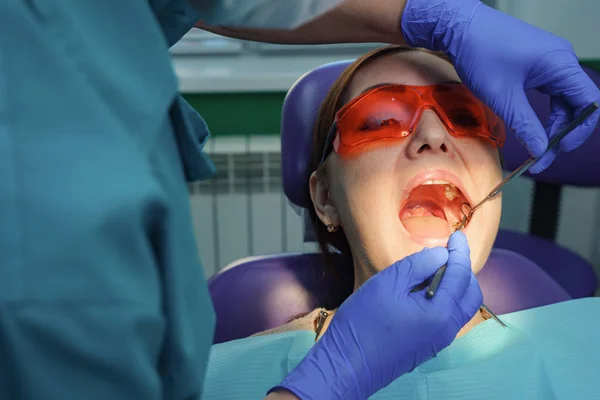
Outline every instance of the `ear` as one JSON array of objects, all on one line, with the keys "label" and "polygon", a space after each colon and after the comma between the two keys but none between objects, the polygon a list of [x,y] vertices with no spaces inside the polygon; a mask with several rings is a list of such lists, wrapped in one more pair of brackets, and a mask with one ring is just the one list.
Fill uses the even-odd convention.
[{"label": "ear", "polygon": [[316,214],[321,221],[325,225],[333,224],[334,228],[340,226],[340,220],[335,205],[333,204],[329,189],[326,181],[318,177],[316,172],[313,172],[310,177],[309,184],[311,198]]}]

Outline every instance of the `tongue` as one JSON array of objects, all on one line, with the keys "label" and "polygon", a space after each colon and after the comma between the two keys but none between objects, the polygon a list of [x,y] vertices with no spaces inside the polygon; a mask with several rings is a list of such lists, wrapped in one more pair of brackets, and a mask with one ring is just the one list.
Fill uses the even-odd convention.
[{"label": "tongue", "polygon": [[403,221],[405,228],[412,236],[426,238],[439,238],[448,237],[451,233],[447,221],[433,216],[425,216],[421,217],[411,217],[404,220]]},{"label": "tongue", "polygon": [[452,196],[448,196],[446,185],[428,185],[415,188],[405,201],[400,213],[400,218],[406,230],[413,236],[428,238],[439,238],[448,237],[451,233],[452,224],[457,219],[455,207],[462,201],[462,194]]},{"label": "tongue", "polygon": [[435,238],[440,237],[445,237],[450,234],[450,230],[448,222],[445,218],[445,214],[444,209],[432,202],[421,202],[421,203],[409,205],[403,208],[400,218],[405,227],[412,236]]}]

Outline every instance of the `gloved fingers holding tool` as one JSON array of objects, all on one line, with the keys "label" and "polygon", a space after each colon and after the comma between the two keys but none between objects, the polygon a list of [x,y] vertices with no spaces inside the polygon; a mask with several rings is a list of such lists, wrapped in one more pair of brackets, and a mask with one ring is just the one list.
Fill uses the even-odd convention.
[{"label": "gloved fingers holding tool", "polygon": [[[405,258],[373,276],[342,304],[325,333],[301,363],[278,387],[290,391],[302,399],[323,399],[328,398],[365,399],[402,375],[411,371],[434,356],[452,342],[463,326],[472,319],[482,304],[482,294],[471,268],[468,243],[462,231],[451,235],[447,249],[442,247],[426,249]],[[428,301],[424,295],[424,289],[418,292],[412,292],[413,288],[431,276],[443,264],[447,264],[447,273],[435,298]]]},{"label": "gloved fingers holding tool", "polygon": [[[442,308],[451,298],[457,306],[463,311],[463,317],[462,322],[466,317],[467,321],[463,325],[471,319],[478,311],[483,303],[482,293],[477,280],[471,268],[470,250],[466,235],[461,231],[456,231],[449,238],[447,247],[449,256],[444,279],[440,283],[437,296],[431,300],[439,303]],[[452,312],[452,310],[439,310],[442,312]]]},{"label": "gloved fingers holding tool", "polygon": [[[402,30],[406,41],[409,45],[442,51],[450,57],[462,81],[506,123],[507,128],[515,133],[518,140],[528,151],[533,158],[541,157],[547,149],[548,138],[555,135],[592,103],[600,101],[600,90],[582,69],[571,45],[568,41],[487,6],[476,0],[408,0],[402,19]],[[593,115],[561,141],[560,145],[544,156],[529,171],[533,173],[539,173],[550,165],[559,151],[571,151],[582,145],[595,129],[600,118],[600,111],[596,111]],[[545,129],[528,102],[525,91],[534,88],[551,96],[551,114]]]}]

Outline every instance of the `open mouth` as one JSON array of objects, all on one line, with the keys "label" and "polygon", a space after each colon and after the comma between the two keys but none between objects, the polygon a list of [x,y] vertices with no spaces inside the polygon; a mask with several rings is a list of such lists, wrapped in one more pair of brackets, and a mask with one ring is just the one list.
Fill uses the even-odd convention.
[{"label": "open mouth", "polygon": [[471,205],[466,197],[458,187],[452,183],[444,180],[427,180],[412,189],[402,203],[399,216],[402,223],[408,232],[414,236],[420,237],[437,238],[448,237],[456,228],[462,219],[465,211],[470,209]]}]

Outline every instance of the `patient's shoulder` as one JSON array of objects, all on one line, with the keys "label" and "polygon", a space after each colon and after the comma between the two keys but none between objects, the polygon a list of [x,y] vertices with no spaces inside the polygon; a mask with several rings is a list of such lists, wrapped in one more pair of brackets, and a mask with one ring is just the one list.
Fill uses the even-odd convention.
[{"label": "patient's shoulder", "polygon": [[319,317],[320,312],[323,308],[318,308],[308,313],[298,315],[293,318],[287,323],[271,329],[257,333],[251,336],[260,336],[280,333],[299,330],[304,330],[315,331],[316,327],[316,322]]}]

